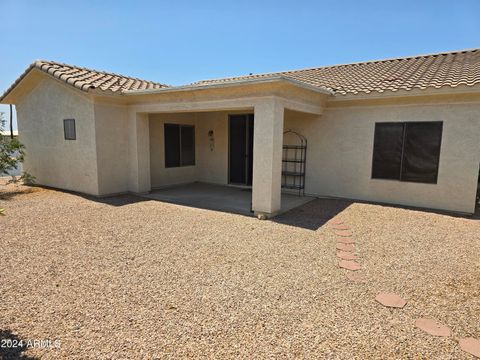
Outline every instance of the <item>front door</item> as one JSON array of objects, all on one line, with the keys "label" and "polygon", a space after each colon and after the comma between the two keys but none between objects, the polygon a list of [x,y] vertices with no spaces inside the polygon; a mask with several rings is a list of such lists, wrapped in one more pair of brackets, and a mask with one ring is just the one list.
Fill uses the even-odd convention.
[{"label": "front door", "polygon": [[229,115],[229,183],[234,184],[246,185],[251,186],[252,182],[253,168],[253,133],[254,115],[253,114]]}]

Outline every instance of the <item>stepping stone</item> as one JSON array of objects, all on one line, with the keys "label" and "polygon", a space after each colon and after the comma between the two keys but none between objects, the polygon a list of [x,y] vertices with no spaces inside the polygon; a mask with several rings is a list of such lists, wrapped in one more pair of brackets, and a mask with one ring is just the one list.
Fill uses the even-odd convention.
[{"label": "stepping stone", "polygon": [[351,231],[347,231],[345,230],[343,231],[335,231],[335,234],[339,236],[346,237],[351,237],[353,235]]},{"label": "stepping stone", "polygon": [[389,307],[399,308],[403,308],[406,304],[407,302],[399,296],[397,294],[391,293],[379,293],[375,298],[375,300],[384,306]]},{"label": "stepping stone", "polygon": [[472,338],[462,338],[460,339],[459,340],[459,345],[462,350],[476,357],[480,358],[480,340],[479,340]]},{"label": "stepping stone", "polygon": [[356,260],[358,258],[357,255],[353,254],[352,252],[338,251],[337,253],[337,257],[344,260]]},{"label": "stepping stone", "polygon": [[363,275],[358,272],[347,272],[346,275],[347,279],[353,282],[365,282]]},{"label": "stepping stone", "polygon": [[354,251],[355,249],[354,245],[352,244],[337,243],[336,248],[337,250],[346,251]]},{"label": "stepping stone", "polygon": [[329,223],[333,225],[336,225],[343,224],[343,221],[337,218],[333,218],[329,220]]},{"label": "stepping stone", "polygon": [[360,269],[361,267],[357,262],[349,260],[340,260],[339,262],[339,266],[342,268],[352,271],[356,271]]},{"label": "stepping stone", "polygon": [[450,329],[446,326],[433,319],[425,318],[420,318],[415,321],[415,326],[431,335],[436,336],[447,337],[451,335],[451,333]]},{"label": "stepping stone", "polygon": [[337,239],[337,242],[347,244],[355,244],[355,240],[353,238],[349,237],[342,237]]},{"label": "stepping stone", "polygon": [[332,228],[336,230],[349,230],[349,227],[345,225],[341,224],[337,225],[333,225]]}]

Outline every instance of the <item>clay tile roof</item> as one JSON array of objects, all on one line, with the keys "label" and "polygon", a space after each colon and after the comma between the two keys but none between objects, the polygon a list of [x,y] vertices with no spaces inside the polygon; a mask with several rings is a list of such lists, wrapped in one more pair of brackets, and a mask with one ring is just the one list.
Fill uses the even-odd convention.
[{"label": "clay tile roof", "polygon": [[125,90],[150,89],[156,89],[163,88],[168,86],[164,84],[134,78],[75,66],[51,61],[37,60],[28,67],[25,71],[0,97],[0,101],[33,69],[38,69],[54,77],[83,91],[96,90],[111,94],[120,94]]},{"label": "clay tile roof", "polygon": [[[403,91],[445,88],[455,88],[459,86],[471,87],[476,85],[480,86],[480,49],[473,49],[459,51],[382,60],[288,71],[199,81],[189,85],[194,87],[199,86],[222,84],[242,80],[253,80],[277,76],[287,78],[320,88],[331,90],[338,95],[349,95]],[[111,73],[83,68],[56,62],[39,60],[33,63],[0,97],[0,101],[33,69],[40,70],[83,91],[95,90],[102,93],[113,94],[120,94],[128,90],[138,90],[159,89],[168,87],[167,85]]]},{"label": "clay tile roof", "polygon": [[206,80],[193,83],[199,85],[214,84],[279,75],[303,82],[310,85],[331,89],[337,94],[345,95],[350,94],[358,94],[379,93],[390,91],[406,90],[449,87],[454,88],[461,85],[472,86],[480,84],[480,49],[474,49],[447,53],[443,53],[401,58],[331,66],[264,74],[257,74],[220,79]]}]

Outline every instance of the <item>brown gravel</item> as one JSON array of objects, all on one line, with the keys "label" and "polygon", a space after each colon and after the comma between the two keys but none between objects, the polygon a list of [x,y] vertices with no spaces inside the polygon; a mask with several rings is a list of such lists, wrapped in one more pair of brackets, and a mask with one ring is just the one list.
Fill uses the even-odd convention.
[{"label": "brown gravel", "polygon": [[[6,216],[0,217],[1,238],[0,279],[0,336],[24,339],[57,339],[61,341],[60,349],[29,348],[22,355],[47,359],[72,358],[80,359],[194,357],[221,358],[288,358],[301,357],[334,359],[357,358],[474,359],[461,350],[454,338],[480,338],[480,220],[392,207],[335,200],[316,200],[271,221],[174,205],[132,196],[123,196],[99,200],[51,190],[36,189],[25,195],[22,187],[0,187],[0,208],[6,208]],[[359,272],[366,282],[352,282],[338,266],[335,231],[324,223],[336,214],[352,231],[362,268]],[[436,319],[452,330],[453,336],[445,338],[431,336],[415,327],[415,320],[423,317]],[[374,297],[380,292],[394,292],[409,300],[404,309],[388,309],[376,302]],[[5,357],[6,349],[0,349],[0,358]]]}]

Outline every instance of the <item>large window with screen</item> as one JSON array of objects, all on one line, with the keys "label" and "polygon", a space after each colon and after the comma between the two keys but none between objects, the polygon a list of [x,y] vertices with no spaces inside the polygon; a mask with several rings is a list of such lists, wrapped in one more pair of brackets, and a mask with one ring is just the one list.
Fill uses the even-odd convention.
[{"label": "large window with screen", "polygon": [[372,173],[372,178],[436,184],[437,182],[441,143],[443,122],[400,122],[388,123],[376,123],[375,128]]}]

